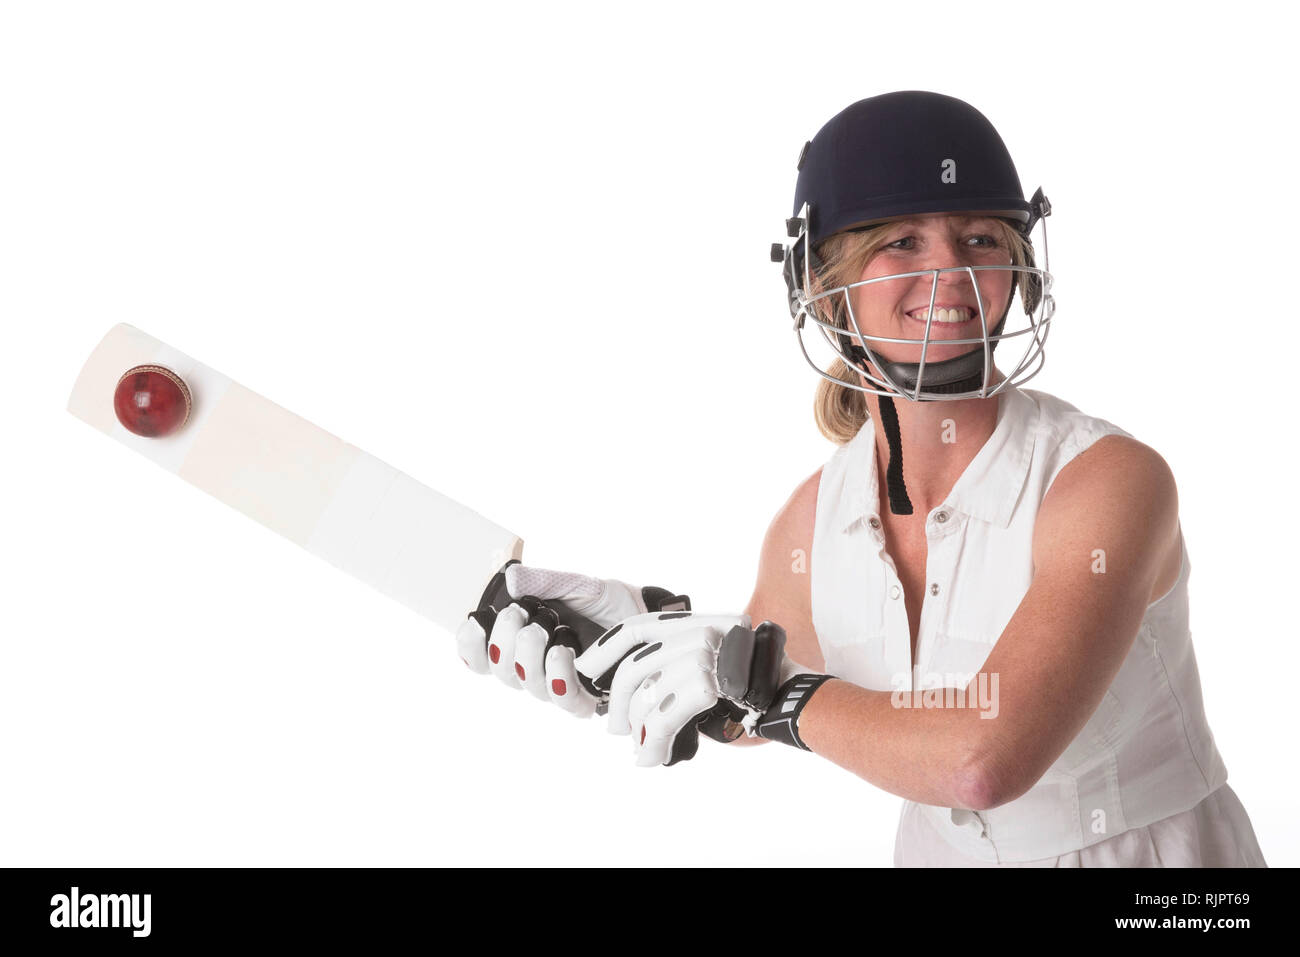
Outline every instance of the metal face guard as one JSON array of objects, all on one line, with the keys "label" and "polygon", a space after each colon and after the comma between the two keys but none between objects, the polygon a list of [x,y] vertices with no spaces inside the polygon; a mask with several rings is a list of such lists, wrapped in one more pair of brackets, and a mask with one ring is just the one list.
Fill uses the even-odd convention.
[{"label": "metal face guard", "polygon": [[[1042,370],[1043,350],[1055,308],[1047,256],[1046,223],[1040,218],[1044,267],[1008,265],[986,266],[960,266],[896,274],[855,282],[810,295],[814,254],[808,255],[808,224],[811,211],[805,203],[800,215],[787,223],[793,242],[781,251],[795,333],[806,361],[820,376],[845,387],[872,394],[904,398],[910,401],[951,400],[992,397],[1010,385],[1019,386]],[[851,291],[861,286],[931,276],[930,307],[922,339],[875,336],[863,333],[852,305]],[[941,275],[965,273],[973,287],[980,315],[980,338],[932,339],[933,310]],[[1014,291],[1006,310],[991,329],[978,279],[998,271],[1015,273]],[[860,381],[837,378],[824,371],[808,350],[803,333],[814,325],[835,354],[875,387],[864,386]],[[1000,341],[1022,339],[1025,347],[1011,373],[1002,382],[993,384],[992,352]],[[880,355],[873,347],[884,343],[920,346],[919,362],[895,362]],[[937,362],[927,362],[931,344],[979,346],[964,354]],[[1004,328],[1017,300],[1026,315],[1025,325],[1009,331]],[[847,320],[847,329],[818,317],[818,303],[824,312],[837,313]],[[979,387],[956,391],[940,388],[977,379]],[[868,361],[875,372],[865,367]]]}]

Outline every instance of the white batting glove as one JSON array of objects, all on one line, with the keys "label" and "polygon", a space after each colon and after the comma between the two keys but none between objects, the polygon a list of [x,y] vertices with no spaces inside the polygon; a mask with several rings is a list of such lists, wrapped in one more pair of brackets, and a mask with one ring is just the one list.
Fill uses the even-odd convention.
[{"label": "white batting glove", "polygon": [[801,668],[784,654],[785,633],[768,621],[751,630],[749,616],[681,613],[647,613],[623,621],[575,660],[578,672],[609,688],[608,731],[617,734],[632,734],[637,766],[671,765],[695,756],[700,731],[719,740],[731,740],[743,733],[776,739],[806,749],[796,732],[798,710],[827,675],[801,675]]},{"label": "white batting glove", "polygon": [[597,710],[599,699],[574,670],[574,660],[581,646],[575,631],[557,628],[559,621],[550,603],[561,602],[565,608],[591,623],[590,637],[626,618],[648,611],[647,600],[657,607],[679,603],[689,608],[689,600],[658,588],[641,588],[615,580],[605,580],[579,574],[535,568],[513,563],[504,570],[505,599],[511,602],[498,611],[491,606],[473,611],[457,632],[457,646],[463,661],[476,673],[491,673],[510,688],[524,688],[541,700],[551,702],[579,717],[588,717]]}]

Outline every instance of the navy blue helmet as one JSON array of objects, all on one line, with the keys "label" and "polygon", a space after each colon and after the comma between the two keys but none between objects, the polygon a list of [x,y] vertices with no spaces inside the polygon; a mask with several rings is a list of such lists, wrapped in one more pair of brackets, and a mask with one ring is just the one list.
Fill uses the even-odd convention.
[{"label": "navy blue helmet", "polygon": [[[1005,219],[1027,239],[1051,208],[1041,189],[1026,200],[1013,161],[1000,135],[984,115],[960,99],[931,92],[902,91],[859,100],[829,120],[800,153],[792,217],[785,222],[792,244],[773,246],[773,260],[783,263],[790,308],[804,353],[818,373],[830,379],[809,357],[801,335],[814,323],[851,368],[863,373],[874,389],[855,380],[832,379],[852,389],[915,400],[987,397],[1006,385],[991,383],[993,349],[1001,340],[1024,337],[1028,348],[1007,382],[1024,382],[1041,368],[1042,344],[1054,307],[1047,268],[1038,268],[1031,255],[1026,265],[951,267],[967,273],[978,289],[978,273],[992,269],[1012,271],[1013,295],[1019,290],[1029,326],[1018,331],[1004,332],[1009,309],[1004,309],[991,330],[981,309],[979,335],[969,353],[943,361],[911,363],[893,362],[871,350],[872,337],[859,330],[848,293],[856,284],[811,292],[813,276],[821,265],[817,249],[830,236],[900,218],[932,213],[979,214]],[[904,340],[925,348],[931,342],[928,324],[924,339]],[[812,304],[822,301],[828,306],[819,314]],[[826,311],[836,315],[834,323],[825,322]],[[942,270],[931,270],[936,287]]]}]

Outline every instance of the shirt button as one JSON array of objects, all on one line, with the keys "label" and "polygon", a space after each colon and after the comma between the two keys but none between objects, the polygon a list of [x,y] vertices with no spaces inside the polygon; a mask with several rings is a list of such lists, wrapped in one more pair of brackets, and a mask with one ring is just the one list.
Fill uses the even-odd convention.
[{"label": "shirt button", "polygon": [[878,529],[881,527],[881,523],[879,519],[873,516],[869,520],[870,527],[874,529]]},{"label": "shirt button", "polygon": [[936,583],[932,583],[930,587],[930,592],[932,596],[939,594],[939,585]]},{"label": "shirt button", "polygon": [[890,595],[891,599],[895,599],[899,598],[900,594],[900,589],[898,585],[895,585],[890,588]]},{"label": "shirt button", "polygon": [[935,514],[935,520],[940,523],[946,522],[949,516],[948,512],[941,510]]}]

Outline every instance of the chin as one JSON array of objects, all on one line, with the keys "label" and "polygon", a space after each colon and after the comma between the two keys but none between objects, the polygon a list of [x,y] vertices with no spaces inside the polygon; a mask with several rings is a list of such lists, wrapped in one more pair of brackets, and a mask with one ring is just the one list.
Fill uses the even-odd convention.
[{"label": "chin", "polygon": [[[983,346],[978,344],[944,345],[932,341],[929,347],[925,352],[925,360],[927,365],[933,364],[973,353],[983,353]],[[905,347],[898,350],[896,354],[886,353],[884,357],[893,362],[919,364],[922,356],[922,347],[916,347]],[[992,361],[992,353],[989,360]]]}]

